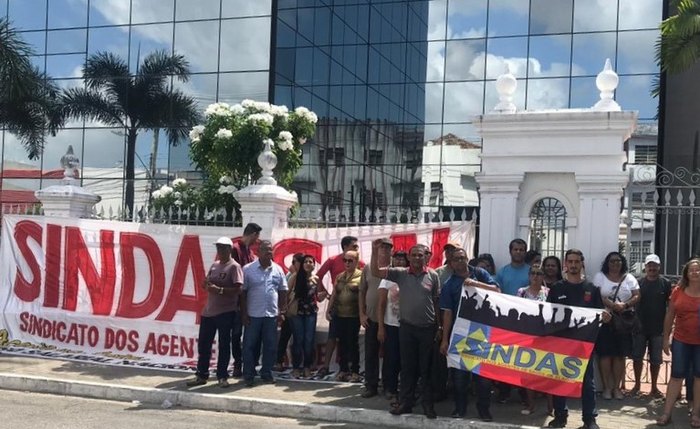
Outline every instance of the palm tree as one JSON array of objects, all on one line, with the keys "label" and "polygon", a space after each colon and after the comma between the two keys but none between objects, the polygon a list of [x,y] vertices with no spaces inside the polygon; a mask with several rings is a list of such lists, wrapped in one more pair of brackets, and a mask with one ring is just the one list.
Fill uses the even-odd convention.
[{"label": "palm tree", "polygon": [[[663,72],[667,72],[673,74],[685,71],[694,65],[700,58],[700,0],[672,0],[671,6],[677,12],[660,23],[660,34],[655,47],[655,57]],[[657,97],[659,93],[659,80],[653,84],[652,94]]]},{"label": "palm tree", "polygon": [[0,18],[0,126],[15,134],[26,149],[31,160],[39,157],[43,150],[46,140],[47,132],[54,136],[64,123],[58,108],[59,89],[48,77],[31,64],[29,57],[33,52],[30,46],[20,38],[16,31],[5,18]]},{"label": "palm tree", "polygon": [[131,74],[125,60],[111,53],[101,52],[91,55],[82,70],[85,87],[67,89],[62,96],[62,109],[66,117],[100,121],[104,124],[122,128],[126,135],[127,144],[125,172],[126,176],[125,205],[127,212],[133,214],[134,204],[134,187],[136,142],[138,134],[141,130],[164,130],[170,144],[175,145],[187,136],[189,131],[199,120],[195,100],[181,91],[173,88],[169,77],[173,77],[184,83],[189,80],[189,64],[182,55],[170,54],[164,51],[156,51],[146,56],[139,65],[135,74]]}]

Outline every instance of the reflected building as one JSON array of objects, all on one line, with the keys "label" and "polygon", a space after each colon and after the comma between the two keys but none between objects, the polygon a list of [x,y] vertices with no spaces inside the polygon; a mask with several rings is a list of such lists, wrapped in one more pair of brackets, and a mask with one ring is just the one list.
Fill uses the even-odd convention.
[{"label": "reflected building", "polygon": [[[598,98],[594,79],[608,56],[621,79],[615,95],[624,109],[639,110],[640,122],[654,122],[658,102],[647,94],[658,72],[653,55],[663,0],[285,0],[0,0],[0,14],[9,18],[34,50],[33,63],[64,87],[83,85],[80,70],[89,54],[107,50],[128,59],[130,69],[135,71],[139,60],[157,48],[182,54],[191,62],[192,73],[189,83],[174,83],[195,97],[202,109],[214,101],[235,103],[247,98],[313,109],[320,118],[317,135],[303,146],[304,165],[294,184],[302,204],[313,213],[347,219],[415,218],[447,203],[461,207],[477,204],[473,173],[479,170],[478,152],[482,142],[471,123],[472,117],[489,111],[497,102],[495,79],[508,68],[520,80],[514,101],[519,109],[590,107]],[[22,162],[40,173],[31,179],[13,169],[3,170],[1,189],[35,190],[47,184],[42,172],[58,169],[60,157],[71,144],[82,162],[82,183],[100,187],[108,170],[110,180],[123,174],[125,137],[122,129],[111,129],[99,123],[72,122],[55,137],[49,138],[43,158],[27,162],[25,150],[9,132],[2,132],[3,162]],[[137,136],[137,168],[145,173],[139,177],[142,202],[150,190],[175,177],[197,176],[189,160],[187,142],[171,148],[162,134],[158,140],[157,151],[151,151],[155,132],[146,130]],[[155,157],[156,174],[149,172],[150,158]],[[118,185],[109,201],[120,201]]]}]

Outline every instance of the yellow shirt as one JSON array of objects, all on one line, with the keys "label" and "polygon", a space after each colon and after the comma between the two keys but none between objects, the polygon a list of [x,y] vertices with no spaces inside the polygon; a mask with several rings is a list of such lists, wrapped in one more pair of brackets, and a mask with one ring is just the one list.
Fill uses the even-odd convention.
[{"label": "yellow shirt", "polygon": [[336,296],[334,301],[337,317],[359,317],[359,291],[362,271],[357,269],[351,274],[344,272],[339,275],[336,280],[335,291]]}]

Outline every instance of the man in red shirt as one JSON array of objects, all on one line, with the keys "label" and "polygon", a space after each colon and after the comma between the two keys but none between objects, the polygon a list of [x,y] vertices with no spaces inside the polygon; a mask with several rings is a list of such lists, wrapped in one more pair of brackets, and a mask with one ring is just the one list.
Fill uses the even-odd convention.
[{"label": "man in red shirt", "polygon": [[[254,261],[256,258],[251,248],[259,238],[262,229],[257,223],[248,223],[245,227],[241,239],[232,244],[231,257],[242,267]],[[242,327],[240,312],[237,312],[232,328],[231,335],[231,352],[234,360],[233,377],[242,377],[242,349],[241,345]]]},{"label": "man in red shirt", "polygon": [[[357,237],[351,236],[346,236],[341,239],[341,246],[342,252],[339,254],[327,259],[322,265],[317,273],[319,280],[319,301],[323,301],[330,294],[326,289],[322,283],[325,276],[330,272],[331,278],[331,285],[335,285],[336,278],[344,272],[345,268],[343,260],[344,253],[348,251],[359,251],[359,246]],[[336,328],[334,320],[337,318],[332,318],[329,323],[328,334],[328,338],[325,349],[325,353],[324,366],[318,370],[317,375],[322,377],[328,374],[331,359],[336,347]],[[358,266],[362,267],[364,264],[361,260]],[[333,309],[329,309],[332,314]]]}]

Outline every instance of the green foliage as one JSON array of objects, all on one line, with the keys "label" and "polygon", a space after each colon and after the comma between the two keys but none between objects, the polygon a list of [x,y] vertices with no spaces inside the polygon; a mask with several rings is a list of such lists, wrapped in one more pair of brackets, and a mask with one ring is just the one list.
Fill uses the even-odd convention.
[{"label": "green foliage", "polygon": [[[672,5],[677,12],[660,23],[660,34],[655,46],[655,59],[663,72],[674,73],[680,73],[692,67],[700,58],[700,0],[675,0]],[[655,81],[652,88],[652,95],[657,96],[659,92],[659,82]]]},{"label": "green foliage", "polygon": [[245,100],[240,104],[230,106],[225,103],[214,103],[205,110],[206,124],[194,127],[190,133],[190,155],[197,168],[203,171],[209,179],[215,181],[224,176],[229,177],[232,185],[239,189],[256,181],[261,175],[261,169],[257,161],[257,157],[263,149],[265,140],[269,138],[278,161],[274,171],[274,175],[279,185],[286,188],[290,187],[295,176],[302,164],[301,153],[301,145],[315,134],[317,116],[306,108],[300,107],[289,113],[286,107],[271,105],[267,103]]}]

